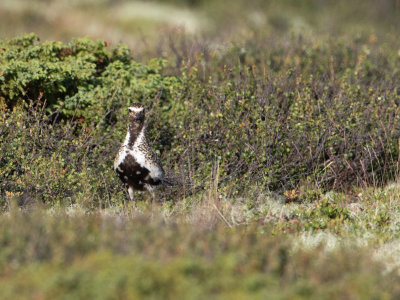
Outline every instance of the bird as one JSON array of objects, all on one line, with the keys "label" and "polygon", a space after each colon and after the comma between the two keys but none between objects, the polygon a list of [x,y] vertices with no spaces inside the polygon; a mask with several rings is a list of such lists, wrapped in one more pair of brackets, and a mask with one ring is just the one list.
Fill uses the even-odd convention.
[{"label": "bird", "polygon": [[123,183],[127,185],[130,200],[134,202],[134,191],[137,190],[141,191],[146,190],[150,193],[154,201],[155,198],[155,189],[160,186],[166,183],[164,172],[160,159],[149,146],[146,136],[145,113],[145,108],[142,104],[136,103],[129,106],[128,120],[129,122],[126,137],[117,154],[114,163],[114,170]]}]

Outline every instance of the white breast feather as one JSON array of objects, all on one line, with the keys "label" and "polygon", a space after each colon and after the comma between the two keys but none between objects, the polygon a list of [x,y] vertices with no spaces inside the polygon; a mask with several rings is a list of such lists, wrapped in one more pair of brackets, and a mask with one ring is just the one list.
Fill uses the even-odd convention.
[{"label": "white breast feather", "polygon": [[132,154],[138,163],[143,167],[146,165],[146,160],[145,155],[140,149],[139,151],[139,147],[143,142],[144,136],[143,129],[138,136],[133,146],[133,148],[131,151]]},{"label": "white breast feather", "polygon": [[130,135],[129,131],[128,131],[124,141],[121,148],[120,148],[117,159],[114,162],[114,170],[118,170],[117,169],[121,172],[123,171],[119,168],[119,166],[124,160],[127,154],[126,151],[128,143],[129,143]]},{"label": "white breast feather", "polygon": [[153,162],[146,159],[145,153],[140,150],[139,147],[144,141],[144,128],[143,128],[136,140],[131,150],[127,146],[129,142],[130,137],[130,133],[128,132],[124,141],[123,145],[120,150],[118,157],[114,163],[114,169],[117,170],[119,166],[124,160],[128,153],[133,156],[140,166],[149,170],[150,176],[154,179],[162,178],[163,174],[161,169],[158,165]]},{"label": "white breast feather", "polygon": [[114,162],[114,170],[118,170],[117,169],[121,172],[122,172],[122,168],[121,170],[119,166],[121,163],[125,158],[127,154],[126,151],[126,147],[124,146],[120,148],[117,159]]},{"label": "white breast feather", "polygon": [[148,169],[150,174],[149,175],[154,179],[160,178],[162,177],[162,173],[161,169],[158,165],[153,162],[149,160],[146,160],[145,153],[142,152],[139,148],[139,147],[144,141],[144,129],[142,129],[133,147],[132,151],[131,151],[136,160],[140,165],[140,166]]},{"label": "white breast feather", "polygon": [[130,138],[130,132],[128,131],[124,141],[123,146],[127,146],[129,142]]}]

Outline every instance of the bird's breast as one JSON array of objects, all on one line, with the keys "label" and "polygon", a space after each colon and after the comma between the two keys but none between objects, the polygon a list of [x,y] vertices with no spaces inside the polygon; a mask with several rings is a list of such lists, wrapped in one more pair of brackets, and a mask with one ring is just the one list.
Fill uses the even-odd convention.
[{"label": "bird's breast", "polygon": [[154,161],[149,158],[145,151],[143,151],[138,147],[134,147],[130,149],[126,147],[122,147],[117,156],[115,160],[114,168],[120,178],[124,182],[129,184],[142,185],[146,183],[148,184],[155,185],[159,184],[162,180],[163,176],[163,170],[161,166]]}]

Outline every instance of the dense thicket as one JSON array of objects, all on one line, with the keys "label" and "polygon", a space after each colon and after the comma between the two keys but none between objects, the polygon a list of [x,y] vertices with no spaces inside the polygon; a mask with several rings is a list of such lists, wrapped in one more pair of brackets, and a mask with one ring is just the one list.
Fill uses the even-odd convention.
[{"label": "dense thicket", "polygon": [[254,37],[239,47],[215,50],[204,44],[179,41],[173,47],[176,59],[167,66],[160,60],[153,60],[146,64],[135,61],[124,46],[109,50],[104,42],[95,42],[88,39],[78,39],[66,44],[59,42],[40,42],[34,34],[0,42],[0,94],[2,114],[0,129],[0,157],[1,197],[8,193],[19,193],[22,200],[39,199],[49,202],[79,202],[93,205],[117,202],[124,198],[111,168],[115,152],[125,133],[127,105],[138,100],[149,107],[149,136],[167,168],[181,175],[186,187],[172,197],[179,198],[180,193],[198,192],[218,176],[218,186],[221,193],[232,194],[258,190],[286,190],[292,188],[307,190],[339,189],[353,185],[384,183],[398,175],[399,147],[400,59],[398,53],[385,44],[379,45],[373,35],[349,42],[327,39],[326,44],[300,36],[292,36],[289,44],[280,39]]}]

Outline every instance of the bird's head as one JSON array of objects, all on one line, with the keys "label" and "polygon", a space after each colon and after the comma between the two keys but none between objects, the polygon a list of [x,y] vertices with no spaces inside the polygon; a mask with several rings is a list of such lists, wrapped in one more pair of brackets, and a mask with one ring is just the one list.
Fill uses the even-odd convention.
[{"label": "bird's head", "polygon": [[143,105],[141,104],[135,103],[137,104],[132,104],[129,108],[129,120],[130,122],[139,123],[143,123],[145,119],[145,109]]}]

